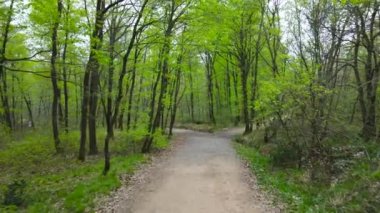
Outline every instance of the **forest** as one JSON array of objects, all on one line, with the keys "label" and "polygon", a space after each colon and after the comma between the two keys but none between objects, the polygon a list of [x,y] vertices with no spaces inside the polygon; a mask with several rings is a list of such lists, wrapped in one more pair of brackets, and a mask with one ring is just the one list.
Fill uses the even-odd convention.
[{"label": "forest", "polygon": [[151,156],[170,148],[172,140],[176,138],[175,129],[179,128],[205,132],[216,132],[231,128],[242,128],[242,134],[235,136],[233,145],[238,155],[248,163],[261,188],[273,195],[279,203],[283,203],[285,212],[377,212],[380,208],[380,100],[380,0],[0,0],[0,212],[93,212],[97,207],[97,199],[120,187],[123,178],[130,175],[142,165],[150,162]]}]

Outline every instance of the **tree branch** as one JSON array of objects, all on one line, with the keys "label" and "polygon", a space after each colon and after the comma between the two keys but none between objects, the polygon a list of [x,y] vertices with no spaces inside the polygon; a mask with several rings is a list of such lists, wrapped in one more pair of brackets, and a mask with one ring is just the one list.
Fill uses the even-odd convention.
[{"label": "tree branch", "polygon": [[5,61],[11,62],[24,61],[29,60],[33,58],[42,53],[49,52],[51,51],[49,50],[43,50],[41,51],[40,51],[36,53],[31,56],[23,58],[19,58],[11,59],[5,58]]}]

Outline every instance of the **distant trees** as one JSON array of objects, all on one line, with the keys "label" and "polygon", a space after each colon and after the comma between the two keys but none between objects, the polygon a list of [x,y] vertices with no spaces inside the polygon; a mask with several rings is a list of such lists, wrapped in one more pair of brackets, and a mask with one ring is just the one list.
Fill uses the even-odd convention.
[{"label": "distant trees", "polygon": [[[271,18],[270,14],[280,17],[274,0],[266,13],[264,30],[265,42],[264,50],[269,52],[267,59],[263,56],[262,60],[268,65],[275,77],[272,82],[265,82],[266,86],[261,91],[257,103],[259,116],[271,120],[267,125],[272,133],[269,137],[269,141],[282,141],[283,149],[289,149],[294,151],[300,167],[305,166],[309,168],[311,179],[318,181],[329,178],[332,171],[333,158],[331,141],[340,141],[339,137],[344,137],[344,126],[355,118],[356,106],[358,102],[362,120],[362,129],[361,135],[364,141],[376,140],[376,119],[371,116],[377,111],[371,103],[375,103],[377,92],[372,91],[378,84],[376,70],[377,59],[373,54],[377,51],[371,48],[376,42],[376,32],[380,31],[371,20],[379,19],[378,2],[365,1],[353,3],[343,3],[323,1],[293,1],[294,7],[289,21],[290,37],[288,47],[284,46],[276,35],[277,30],[273,30],[273,24],[280,26],[277,22],[277,18]],[[287,137],[286,141],[277,137],[274,132],[279,132]],[[285,58],[283,48],[287,48],[290,53]],[[274,53],[275,49],[279,50],[277,60]],[[285,72],[279,72],[280,68]],[[283,60],[286,59],[284,67]]]},{"label": "distant trees", "polygon": [[[133,5],[136,7],[140,7],[136,13],[136,17],[134,17],[134,20],[131,37],[127,47],[126,53],[124,55],[122,61],[122,66],[118,82],[118,92],[116,98],[114,102],[114,113],[108,112],[107,121],[108,126],[107,129],[107,133],[105,141],[105,146],[104,150],[105,158],[105,166],[104,173],[107,173],[110,167],[109,146],[109,141],[113,136],[113,128],[118,117],[121,103],[124,96],[123,83],[124,85],[124,78],[127,72],[127,66],[129,61],[129,57],[133,49],[139,34],[143,31],[147,23],[139,23],[142,21],[145,10],[149,1],[150,0],[143,0],[140,5]],[[112,82],[111,84],[112,73],[110,73],[108,89],[108,104],[112,103],[112,100],[110,98],[112,94]],[[112,107],[107,108],[111,109]]]},{"label": "distant trees", "polygon": [[[164,123],[164,116],[166,107],[164,102],[168,97],[168,92],[170,69],[169,64],[171,49],[173,48],[172,43],[173,42],[172,37],[174,32],[182,17],[186,12],[192,2],[191,0],[186,0],[180,1],[170,0],[162,5],[164,11],[165,16],[163,18],[163,32],[162,45],[160,48],[160,52],[158,60],[159,78],[157,78],[156,85],[160,84],[160,89],[158,95],[157,103],[155,101],[155,90],[153,94],[154,97],[150,103],[151,107],[148,130],[148,135],[145,140],[142,148],[142,152],[149,152],[153,141],[153,136],[160,127],[165,128],[162,124]],[[157,104],[157,108],[155,109],[155,104]]]},{"label": "distant trees", "polygon": [[[242,97],[243,101],[242,106],[243,117],[245,125],[245,129],[244,134],[252,133],[253,128],[253,115],[252,106],[255,100],[255,96],[257,88],[257,77],[258,67],[253,65],[257,62],[260,50],[261,40],[260,23],[262,19],[260,15],[260,10],[253,7],[258,6],[249,2],[243,2],[240,6],[238,13],[239,15],[234,23],[232,39],[233,45],[232,53],[236,58],[240,72],[241,85]],[[253,84],[251,88],[249,88],[249,82],[252,77]],[[252,99],[250,99],[250,92],[251,94]]]}]

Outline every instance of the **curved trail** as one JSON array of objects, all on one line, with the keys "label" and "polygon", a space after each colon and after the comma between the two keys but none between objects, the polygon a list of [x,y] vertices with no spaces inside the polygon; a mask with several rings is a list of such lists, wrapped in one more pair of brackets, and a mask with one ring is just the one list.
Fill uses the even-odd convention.
[{"label": "curved trail", "polygon": [[267,198],[259,191],[254,180],[249,177],[249,169],[245,167],[235,153],[230,142],[233,131],[214,134],[197,132],[188,130],[176,130],[178,143],[172,152],[164,159],[144,172],[142,181],[132,181],[132,189],[128,190],[123,190],[119,192],[119,201],[112,205],[112,209],[109,209],[105,212],[136,213],[243,213],[266,212],[280,212],[270,205]]}]

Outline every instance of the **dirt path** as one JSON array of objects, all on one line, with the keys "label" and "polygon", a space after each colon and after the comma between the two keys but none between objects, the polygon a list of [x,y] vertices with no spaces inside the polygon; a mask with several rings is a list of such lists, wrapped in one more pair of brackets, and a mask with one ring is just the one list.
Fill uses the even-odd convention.
[{"label": "dirt path", "polygon": [[243,213],[266,212],[278,212],[280,211],[271,206],[267,198],[258,189],[254,179],[250,178],[248,169],[243,164],[236,155],[231,145],[230,140],[232,134],[236,133],[236,131],[232,131],[214,134],[197,132],[186,130],[176,130],[180,142],[168,156],[148,168],[144,169],[132,180],[131,186],[116,193],[110,207],[103,210],[101,212],[140,213]]}]

